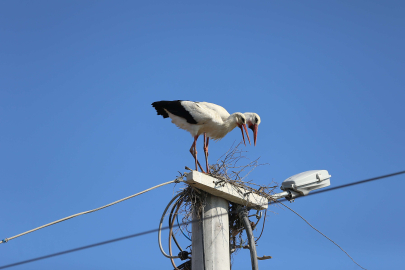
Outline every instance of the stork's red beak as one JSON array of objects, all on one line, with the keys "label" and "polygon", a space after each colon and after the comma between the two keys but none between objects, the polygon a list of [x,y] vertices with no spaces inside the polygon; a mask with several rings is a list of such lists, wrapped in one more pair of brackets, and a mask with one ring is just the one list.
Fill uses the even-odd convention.
[{"label": "stork's red beak", "polygon": [[257,136],[258,130],[258,126],[259,125],[255,124],[248,127],[253,131],[254,135],[254,144],[256,147]]},{"label": "stork's red beak", "polygon": [[258,126],[256,123],[254,126],[254,132],[253,130],[254,134],[254,144],[256,147],[257,136],[258,130]]},{"label": "stork's red beak", "polygon": [[247,129],[246,124],[243,124],[243,126],[245,130],[250,146],[251,144],[251,143],[249,135]]},{"label": "stork's red beak", "polygon": [[244,127],[241,127],[245,125],[241,125],[239,127],[241,130],[242,135],[244,144],[246,146],[244,135],[243,128]]}]

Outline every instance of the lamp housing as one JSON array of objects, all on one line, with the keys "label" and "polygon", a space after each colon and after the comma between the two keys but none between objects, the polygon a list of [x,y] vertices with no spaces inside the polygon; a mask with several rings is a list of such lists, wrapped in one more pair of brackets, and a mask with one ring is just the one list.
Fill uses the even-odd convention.
[{"label": "lamp housing", "polygon": [[327,170],[312,170],[304,172],[292,176],[283,181],[280,189],[284,191],[292,191],[296,192],[298,196],[293,196],[295,197],[308,195],[307,194],[311,191],[329,186],[330,184],[330,180],[331,174],[330,176]]}]

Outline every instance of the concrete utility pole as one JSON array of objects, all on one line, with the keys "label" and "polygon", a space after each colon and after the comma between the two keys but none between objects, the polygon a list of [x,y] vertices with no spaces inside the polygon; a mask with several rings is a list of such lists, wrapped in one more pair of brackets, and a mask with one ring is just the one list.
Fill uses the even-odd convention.
[{"label": "concrete utility pole", "polygon": [[242,188],[237,188],[225,182],[198,172],[194,171],[188,175],[186,182],[191,185],[208,193],[205,200],[205,204],[202,213],[198,214],[194,212],[193,217],[194,221],[192,225],[192,270],[230,270],[229,225],[228,210],[229,201],[252,208],[259,209],[267,209],[268,199],[250,192]]},{"label": "concrete utility pole", "polygon": [[[193,223],[192,226],[192,270],[199,270],[230,269],[229,229],[228,210],[228,201],[222,198],[208,194],[207,194],[205,208],[204,206],[203,213],[204,219]],[[197,214],[195,212],[192,219],[198,220]]]}]

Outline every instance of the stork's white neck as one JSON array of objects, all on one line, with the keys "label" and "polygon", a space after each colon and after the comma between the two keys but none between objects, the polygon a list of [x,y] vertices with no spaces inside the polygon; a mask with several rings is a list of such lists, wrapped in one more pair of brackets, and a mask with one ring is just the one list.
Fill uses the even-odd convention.
[{"label": "stork's white neck", "polygon": [[231,114],[228,118],[221,122],[217,122],[212,124],[213,125],[208,125],[204,131],[205,132],[207,133],[207,136],[215,140],[217,140],[221,139],[228,133],[238,126],[238,118],[242,116],[243,117],[242,113],[233,113],[235,114]]},{"label": "stork's white neck", "polygon": [[240,113],[232,113],[223,123],[223,126],[227,133],[231,131],[237,126],[238,126],[238,114],[240,115]]}]

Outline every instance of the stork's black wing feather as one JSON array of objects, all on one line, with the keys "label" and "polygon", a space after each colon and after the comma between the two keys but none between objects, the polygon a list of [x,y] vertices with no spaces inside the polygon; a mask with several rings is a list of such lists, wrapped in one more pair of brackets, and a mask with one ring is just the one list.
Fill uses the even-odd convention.
[{"label": "stork's black wing feather", "polygon": [[197,122],[187,110],[182,106],[181,101],[183,100],[177,100],[175,101],[160,101],[154,102],[151,104],[156,110],[158,115],[162,115],[164,118],[168,118],[169,116],[167,112],[164,110],[166,110],[172,114],[183,118],[189,123],[192,124],[197,124]]}]

